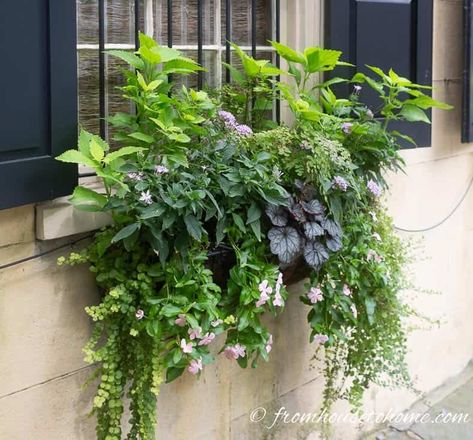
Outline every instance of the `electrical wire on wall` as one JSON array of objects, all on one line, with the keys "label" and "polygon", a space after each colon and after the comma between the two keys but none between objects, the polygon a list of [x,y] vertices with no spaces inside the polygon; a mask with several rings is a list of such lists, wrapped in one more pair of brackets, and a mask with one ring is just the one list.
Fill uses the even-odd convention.
[{"label": "electrical wire on wall", "polygon": [[80,242],[90,238],[94,235],[90,234],[85,236],[64,244],[31,256],[20,259],[6,264],[0,265],[0,270],[10,268],[39,258],[53,253],[64,248],[71,247]]},{"label": "electrical wire on wall", "polygon": [[466,189],[460,199],[448,215],[441,220],[434,224],[430,226],[424,228],[414,229],[410,229],[399,227],[395,225],[394,226],[395,229],[402,232],[413,233],[421,233],[429,231],[435,229],[445,223],[458,209],[462,204],[470,190],[473,184],[473,175],[468,184]]}]

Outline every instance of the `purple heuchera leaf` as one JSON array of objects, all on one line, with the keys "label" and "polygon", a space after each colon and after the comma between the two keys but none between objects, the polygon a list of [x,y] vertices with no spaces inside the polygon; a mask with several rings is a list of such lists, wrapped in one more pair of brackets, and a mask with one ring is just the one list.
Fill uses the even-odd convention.
[{"label": "purple heuchera leaf", "polygon": [[304,257],[307,264],[316,270],[319,270],[325,261],[327,261],[329,257],[329,253],[323,244],[317,241],[308,241],[304,247]]},{"label": "purple heuchera leaf", "polygon": [[342,247],[342,242],[340,237],[334,236],[336,237],[328,238],[326,241],[326,245],[330,251],[335,252],[339,251]]},{"label": "purple heuchera leaf", "polygon": [[340,225],[334,220],[333,220],[326,218],[322,223],[322,225],[325,230],[332,238],[335,237],[341,237],[342,233],[342,231]]},{"label": "purple heuchera leaf", "polygon": [[304,211],[312,215],[321,216],[325,216],[325,208],[322,203],[317,200],[312,200],[308,202],[302,202],[301,204]]},{"label": "purple heuchera leaf", "polygon": [[306,237],[310,240],[314,240],[321,236],[323,236],[325,232],[323,228],[316,222],[305,222],[303,226]]},{"label": "purple heuchera leaf", "polygon": [[289,209],[292,215],[295,220],[301,223],[305,223],[306,219],[302,205],[298,203],[295,203],[291,205]]},{"label": "purple heuchera leaf", "polygon": [[282,263],[291,264],[301,251],[302,241],[296,229],[292,227],[282,227],[280,228],[272,228],[268,233],[268,237],[270,241],[270,248],[272,253],[278,256]]},{"label": "purple heuchera leaf", "polygon": [[287,212],[283,207],[274,205],[269,205],[266,209],[265,211],[271,222],[274,226],[277,226],[282,227],[287,225],[288,221],[288,216]]}]

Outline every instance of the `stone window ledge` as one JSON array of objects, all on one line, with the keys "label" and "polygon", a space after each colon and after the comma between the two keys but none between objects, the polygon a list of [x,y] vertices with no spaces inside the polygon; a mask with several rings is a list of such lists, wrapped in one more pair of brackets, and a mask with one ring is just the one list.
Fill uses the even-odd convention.
[{"label": "stone window ledge", "polygon": [[[112,220],[108,213],[80,211],[70,204],[67,197],[63,197],[54,200],[42,203],[36,205],[36,238],[40,240],[52,240],[99,229],[104,226],[111,224]],[[96,190],[100,189],[100,184],[95,177],[81,179],[80,184]]]}]

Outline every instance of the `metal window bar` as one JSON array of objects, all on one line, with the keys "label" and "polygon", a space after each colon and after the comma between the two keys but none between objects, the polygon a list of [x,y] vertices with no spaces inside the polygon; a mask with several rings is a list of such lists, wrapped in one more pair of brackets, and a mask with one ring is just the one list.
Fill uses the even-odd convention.
[{"label": "metal window bar", "polygon": [[[225,61],[227,64],[231,64],[231,47],[230,43],[232,40],[232,0],[225,0],[226,2],[225,18],[226,26],[225,51],[226,49],[225,57]],[[231,72],[226,68],[226,74],[225,78],[227,83],[231,82]]]},{"label": "metal window bar", "polygon": [[[167,0],[167,45],[181,51],[197,50],[197,60],[201,66],[204,62],[204,51],[214,51],[217,55],[216,60],[217,86],[222,80],[221,70],[222,52],[225,51],[224,62],[231,64],[233,49],[230,44],[233,38],[233,27],[232,0],[215,0],[215,44],[204,44],[204,0],[197,0],[197,46],[193,44],[173,45],[173,0]],[[106,42],[106,29],[107,21],[106,0],[98,0],[98,44],[77,44],[77,50],[98,50],[99,82],[98,86],[99,98],[99,134],[104,138],[108,137],[107,122],[107,72],[105,51],[110,49],[137,50],[139,46],[140,19],[144,14],[145,30],[152,36],[154,31],[152,0],[134,0],[134,44],[127,43],[121,44]],[[280,59],[271,46],[257,44],[257,0],[251,0],[251,38],[250,45],[241,45],[242,50],[249,52],[255,57],[258,52],[274,52],[276,66],[280,66]],[[280,41],[280,0],[272,0],[272,17],[273,37],[276,41]],[[225,21],[226,29],[224,46],[221,41],[221,32],[222,22],[220,12],[225,1]],[[202,88],[204,84],[203,72],[198,72],[198,89]],[[280,119],[280,106],[278,101],[275,106],[275,115],[278,123]],[[224,82],[231,82],[231,72],[226,69]],[[96,175],[95,173],[83,172],[78,176],[85,177]]]},{"label": "metal window bar", "polygon": [[[203,67],[203,25],[203,6],[204,0],[198,0],[197,5],[197,62]],[[203,71],[198,71],[198,90],[202,89],[203,85]]]},{"label": "metal window bar", "polygon": [[139,46],[140,16],[141,11],[140,4],[141,0],[135,0],[134,3],[134,32],[135,46],[135,50],[139,50]]},{"label": "metal window bar", "polygon": [[256,48],[256,42],[257,36],[256,32],[257,19],[256,0],[252,0],[251,3],[251,43],[252,51],[251,49],[252,57],[256,58],[257,53]]},{"label": "metal window bar", "polygon": [[99,54],[99,115],[100,119],[99,123],[100,131],[100,136],[105,139],[106,136],[106,97],[105,84],[106,78],[105,55],[105,22],[106,18],[105,9],[105,0],[98,0],[99,38],[99,48],[98,46]]}]

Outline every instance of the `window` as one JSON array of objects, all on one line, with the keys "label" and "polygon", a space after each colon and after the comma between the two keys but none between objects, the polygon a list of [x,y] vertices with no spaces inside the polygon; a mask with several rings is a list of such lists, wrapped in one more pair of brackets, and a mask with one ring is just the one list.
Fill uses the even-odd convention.
[{"label": "window", "polygon": [[77,0],[78,30],[79,122],[86,129],[110,139],[114,135],[103,118],[118,111],[131,111],[130,104],[124,101],[116,87],[123,82],[120,70],[125,65],[120,61],[101,53],[101,49],[116,49],[135,50],[138,29],[153,37],[161,44],[172,46],[202,64],[209,71],[186,78],[186,86],[198,88],[208,85],[217,86],[229,80],[226,69],[222,69],[222,60],[234,64],[236,60],[227,41],[233,41],[257,58],[272,59],[277,64],[276,55],[267,40],[279,38],[279,0],[91,0]]}]

